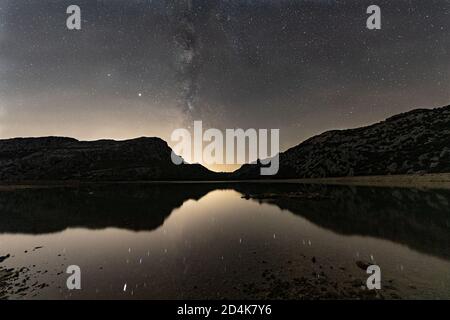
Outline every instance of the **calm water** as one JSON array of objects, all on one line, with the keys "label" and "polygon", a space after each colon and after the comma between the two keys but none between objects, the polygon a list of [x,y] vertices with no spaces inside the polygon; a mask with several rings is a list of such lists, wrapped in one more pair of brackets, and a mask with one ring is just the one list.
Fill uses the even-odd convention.
[{"label": "calm water", "polygon": [[[291,184],[244,184],[236,184],[94,185],[78,187],[60,187],[0,191],[0,256],[12,255],[0,264],[0,296],[11,298],[93,298],[166,299],[189,298],[278,298],[301,299],[340,297],[345,298],[369,297],[363,285],[367,277],[365,271],[358,267],[358,262],[378,264],[382,271],[382,288],[377,297],[392,298],[450,298],[450,190],[423,190],[388,188],[314,186]],[[66,289],[66,267],[73,264],[82,267],[82,290],[70,291]],[[314,195],[311,199],[290,197],[285,195],[301,192]]]}]

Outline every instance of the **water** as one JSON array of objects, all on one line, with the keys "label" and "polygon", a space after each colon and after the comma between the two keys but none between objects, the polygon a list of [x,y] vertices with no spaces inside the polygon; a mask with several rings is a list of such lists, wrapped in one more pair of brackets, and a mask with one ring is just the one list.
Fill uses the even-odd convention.
[{"label": "water", "polygon": [[[5,188],[0,192],[0,256],[12,255],[0,264],[0,297],[15,298],[159,299],[244,298],[258,299],[275,298],[297,299],[334,298],[450,298],[450,190],[430,190],[262,183],[258,184],[180,184],[137,184],[93,185],[21,189]],[[362,263],[380,265],[382,273],[382,289],[376,292],[367,290],[365,284],[368,274],[358,265]],[[70,265],[80,265],[82,289],[69,291],[66,286],[66,268]]]}]

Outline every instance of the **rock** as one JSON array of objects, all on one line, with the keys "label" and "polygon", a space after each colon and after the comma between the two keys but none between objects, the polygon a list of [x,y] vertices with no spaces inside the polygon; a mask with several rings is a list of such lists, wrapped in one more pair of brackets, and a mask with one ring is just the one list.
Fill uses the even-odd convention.
[{"label": "rock", "polygon": [[[276,176],[267,176],[271,178],[311,178],[403,174],[417,174],[450,172],[450,152],[447,147],[450,140],[450,106],[433,109],[419,109],[395,116],[374,125],[354,129],[329,131],[309,139],[279,155],[279,170]],[[39,138],[17,138],[0,140],[0,181],[10,182],[55,180],[105,181],[176,180],[195,180],[260,179],[261,162],[246,164],[231,174],[213,172],[198,164],[184,164],[177,166],[171,160],[172,149],[162,139],[145,137],[121,141],[108,140],[84,141],[63,137],[41,137]],[[308,200],[323,199],[320,194],[298,194],[282,195],[290,199],[304,199]]]},{"label": "rock", "polygon": [[0,263],[1,263],[10,257],[10,254],[8,254],[4,256],[0,256]]},{"label": "rock", "polygon": [[356,265],[361,269],[365,271],[367,270],[367,269],[371,264],[371,263],[359,260],[357,262],[356,260]]},{"label": "rock", "polygon": [[187,164],[175,165],[171,159],[172,150],[163,139],[155,138],[142,138],[120,141],[109,140],[87,141],[79,141],[75,139],[62,137],[41,137],[39,138],[17,138],[0,140],[0,181],[18,182],[22,181],[69,180],[92,181],[120,181],[153,180],[201,180],[216,179],[219,175],[198,164]]},{"label": "rock", "polygon": [[[310,178],[406,174],[443,173],[450,172],[450,152],[442,148],[448,148],[450,137],[450,106],[440,108],[430,109],[418,109],[391,117],[384,121],[365,127],[353,129],[329,131],[309,139],[279,155],[279,170],[276,177],[285,179],[290,178]],[[261,163],[244,165],[232,174],[234,179],[256,179],[260,178]]]}]

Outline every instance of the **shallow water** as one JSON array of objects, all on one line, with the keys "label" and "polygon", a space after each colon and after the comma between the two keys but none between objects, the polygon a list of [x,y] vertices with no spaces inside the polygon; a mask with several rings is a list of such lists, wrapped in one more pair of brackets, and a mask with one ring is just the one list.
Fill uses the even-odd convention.
[{"label": "shallow water", "polygon": [[[0,272],[17,273],[3,284],[4,296],[8,298],[105,298],[122,299],[233,298],[277,298],[304,299],[337,297],[348,298],[364,297],[367,290],[364,285],[368,275],[357,265],[357,261],[379,265],[382,273],[382,289],[373,297],[394,298],[437,298],[450,299],[450,192],[446,190],[429,190],[285,184],[155,184],[87,185],[80,187],[62,187],[0,191],[0,256],[11,254],[0,266]],[[66,286],[66,268],[70,265],[80,265],[82,289],[69,291]],[[288,197],[292,192],[319,195],[308,199]]]}]

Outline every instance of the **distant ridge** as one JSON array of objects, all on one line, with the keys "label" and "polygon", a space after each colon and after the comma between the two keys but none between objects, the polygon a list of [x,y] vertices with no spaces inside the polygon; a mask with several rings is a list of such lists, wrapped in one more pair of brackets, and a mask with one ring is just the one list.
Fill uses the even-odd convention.
[{"label": "distant ridge", "polygon": [[[280,169],[277,175],[269,178],[310,178],[406,174],[443,173],[450,173],[450,106],[432,109],[417,109],[390,117],[384,121],[369,126],[352,129],[328,131],[313,137],[292,148],[280,154]],[[247,164],[235,171],[232,175],[234,179],[260,179],[258,164]]]},{"label": "distant ridge", "polygon": [[171,162],[171,150],[165,141],[159,138],[148,138],[144,137],[121,141],[110,140],[80,141],[72,138],[58,137],[41,137],[39,138],[19,138],[0,140],[0,181],[51,181],[58,180],[105,181],[169,180],[184,180],[213,179],[218,175],[198,164],[184,164],[177,166]]},{"label": "distant ridge", "polygon": [[75,180],[84,181],[117,181],[214,180],[285,179],[333,177],[434,173],[450,173],[450,106],[431,109],[418,109],[393,116],[381,122],[369,126],[352,129],[328,131],[313,137],[280,154],[280,168],[277,176],[260,176],[260,164],[247,164],[232,173],[215,173],[198,164],[190,164],[174,165],[171,160],[171,149],[164,140],[154,137],[150,138],[146,137],[120,141],[111,140],[83,141],[65,137],[18,138],[0,140],[0,182],[47,181]]}]

